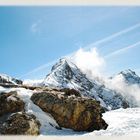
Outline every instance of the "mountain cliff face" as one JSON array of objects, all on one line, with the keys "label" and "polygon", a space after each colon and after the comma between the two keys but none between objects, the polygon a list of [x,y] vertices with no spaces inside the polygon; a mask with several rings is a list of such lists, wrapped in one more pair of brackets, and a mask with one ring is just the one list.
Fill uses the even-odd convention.
[{"label": "mountain cliff face", "polygon": [[89,93],[90,90],[94,87],[94,83],[91,82],[80,70],[81,69],[78,69],[76,65],[75,65],[69,61],[65,59],[60,59],[60,61],[53,66],[50,74],[48,75],[47,76],[44,81],[43,84],[49,86],[61,88],[71,88],[78,89],[78,90],[83,92],[85,94]]},{"label": "mountain cliff face", "polygon": [[85,73],[84,75],[79,68],[74,64],[68,60],[64,59],[60,59],[58,63],[57,63],[53,66],[50,74],[46,76],[46,77],[42,84],[45,86],[49,86],[57,88],[73,88],[79,91],[83,94],[82,95],[94,98],[96,100],[100,101],[101,105],[107,109],[108,110],[120,108],[122,107],[125,108],[129,107],[129,104],[125,98],[120,94],[113,90],[106,88],[105,85],[104,85],[100,83],[95,80],[93,81],[87,78]]}]

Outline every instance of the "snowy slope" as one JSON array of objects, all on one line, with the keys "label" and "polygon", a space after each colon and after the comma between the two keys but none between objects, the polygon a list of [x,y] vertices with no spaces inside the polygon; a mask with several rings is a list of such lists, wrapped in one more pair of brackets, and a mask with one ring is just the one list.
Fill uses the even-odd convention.
[{"label": "snowy slope", "polygon": [[34,114],[41,123],[41,126],[40,131],[41,135],[61,135],[65,136],[66,135],[79,136],[77,135],[84,136],[94,135],[93,136],[99,135],[104,136],[104,135],[109,136],[124,136],[122,135],[131,136],[138,136],[140,131],[140,108],[116,109],[118,110],[109,111],[103,114],[103,118],[108,124],[109,125],[107,129],[106,130],[94,131],[90,133],[84,132],[75,132],[69,129],[62,128],[62,130],[59,130],[54,127],[58,125],[51,115],[47,113],[44,112],[30,100],[30,98],[33,93],[31,90],[29,90],[22,88],[12,88],[8,89],[6,88],[0,87],[0,92],[3,92],[16,91],[14,90],[18,91],[18,95],[24,100],[26,107],[26,112]]},{"label": "snowy slope", "polygon": [[99,135],[116,136],[120,136],[124,135],[129,136],[139,136],[140,134],[140,108],[130,108],[126,109],[120,109],[112,111],[107,112],[103,114],[103,117],[108,124],[109,125],[107,129],[105,130],[96,131],[92,132],[89,134],[87,135]]},{"label": "snowy slope", "polygon": [[106,88],[105,85],[104,85],[100,83],[95,80],[92,80],[92,81],[86,77],[86,74],[83,74],[79,68],[69,60],[67,59],[60,59],[52,68],[51,73],[48,75],[46,77],[42,85],[54,87],[65,88],[73,88],[79,91],[83,94],[81,95],[89,96],[99,101],[100,101],[101,105],[110,110],[111,109],[115,109],[119,108],[123,106],[124,102],[126,103],[127,101],[123,98],[121,94],[118,93],[113,90]]}]

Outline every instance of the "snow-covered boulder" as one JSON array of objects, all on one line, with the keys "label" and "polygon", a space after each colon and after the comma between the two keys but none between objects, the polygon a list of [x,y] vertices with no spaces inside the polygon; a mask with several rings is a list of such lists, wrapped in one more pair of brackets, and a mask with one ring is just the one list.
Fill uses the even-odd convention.
[{"label": "snow-covered boulder", "polygon": [[62,127],[68,128],[72,129],[76,131],[91,131],[95,130],[106,129],[108,125],[106,123],[102,118],[102,113],[101,115],[102,109],[102,108],[99,103],[95,100],[86,97],[82,97],[78,92],[74,90],[64,89],[65,90],[58,91],[54,90],[42,91],[34,93],[31,97],[31,100],[37,105],[44,111],[51,114],[59,125]]}]

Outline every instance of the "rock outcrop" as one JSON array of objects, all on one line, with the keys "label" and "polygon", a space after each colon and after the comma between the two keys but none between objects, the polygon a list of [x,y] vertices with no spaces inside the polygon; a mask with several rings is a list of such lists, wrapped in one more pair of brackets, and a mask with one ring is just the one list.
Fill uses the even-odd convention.
[{"label": "rock outcrop", "polygon": [[8,135],[6,134],[15,135],[38,135],[39,133],[40,123],[37,121],[35,116],[30,114],[25,113],[25,104],[21,98],[18,95],[17,91],[10,91],[12,92],[4,93],[0,93],[0,134]]},{"label": "rock outcrop", "polygon": [[99,102],[89,98],[83,97],[76,91],[72,89],[64,89],[59,91],[57,90],[39,91],[35,93],[31,96],[31,100],[37,105],[44,111],[51,114],[57,122],[61,127],[70,128],[76,131],[91,131],[95,130],[106,129],[108,125],[106,123],[102,118],[102,114],[101,113],[102,109],[99,103]]},{"label": "rock outcrop", "polygon": [[24,102],[21,100],[16,91],[12,91],[8,93],[0,93],[0,116],[1,116],[7,113],[12,113],[20,111],[24,111]]},{"label": "rock outcrop", "polygon": [[38,120],[35,119],[37,118],[33,115],[22,112],[18,113],[16,113],[10,116],[6,121],[7,122],[4,122],[2,126],[2,130],[1,134],[12,135],[37,135],[39,134],[40,124]]}]

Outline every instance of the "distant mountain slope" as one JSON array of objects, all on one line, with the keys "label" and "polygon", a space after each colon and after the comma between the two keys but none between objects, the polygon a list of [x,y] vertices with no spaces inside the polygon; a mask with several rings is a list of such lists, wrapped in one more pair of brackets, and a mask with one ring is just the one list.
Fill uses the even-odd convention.
[{"label": "distant mountain slope", "polygon": [[12,77],[5,74],[0,74],[0,84],[22,84],[22,81],[15,78],[12,78]]},{"label": "distant mountain slope", "polygon": [[73,88],[79,91],[85,96],[91,97],[99,101],[100,101],[101,105],[106,108],[110,110],[111,109],[116,109],[121,107],[125,108],[129,106],[128,102],[124,99],[122,95],[113,90],[106,88],[105,85],[102,84],[96,81],[97,80],[92,81],[86,77],[86,74],[83,74],[79,68],[69,60],[65,59],[60,59],[58,63],[57,63],[53,66],[50,74],[48,74],[42,84],[45,86],[48,86],[60,88]]},{"label": "distant mountain slope", "polygon": [[140,85],[140,77],[133,71],[129,69],[128,70],[122,71],[117,75],[121,75],[124,79],[126,83],[131,84],[136,84]]},{"label": "distant mountain slope", "polygon": [[129,69],[127,70],[121,71],[121,72],[110,78],[105,82],[107,83],[105,83],[108,88],[118,92],[129,102],[130,107],[135,107],[140,106],[140,77],[133,71]]}]

